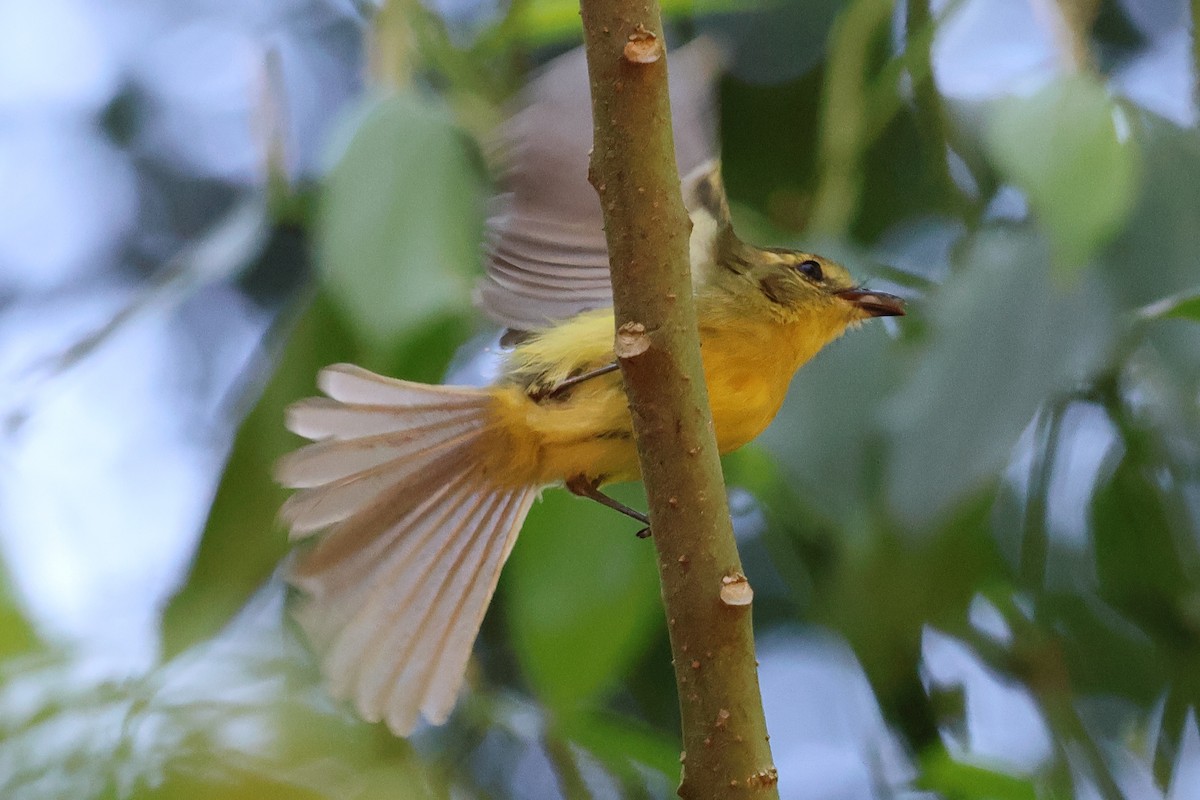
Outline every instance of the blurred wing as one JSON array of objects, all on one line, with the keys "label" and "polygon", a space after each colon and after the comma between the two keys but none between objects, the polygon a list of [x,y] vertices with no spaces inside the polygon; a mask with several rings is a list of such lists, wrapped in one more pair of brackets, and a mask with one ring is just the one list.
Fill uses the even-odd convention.
[{"label": "blurred wing", "polygon": [[[611,291],[602,215],[597,195],[587,179],[592,122],[585,54],[580,47],[550,62],[522,93],[520,109],[502,126],[491,156],[501,166],[500,191],[488,220],[486,274],[477,287],[476,302],[493,319],[506,327],[524,330],[536,329],[584,310],[611,305]],[[698,39],[670,55],[670,91],[679,174],[686,175],[716,156],[715,78],[721,65],[721,53],[712,40]]]}]

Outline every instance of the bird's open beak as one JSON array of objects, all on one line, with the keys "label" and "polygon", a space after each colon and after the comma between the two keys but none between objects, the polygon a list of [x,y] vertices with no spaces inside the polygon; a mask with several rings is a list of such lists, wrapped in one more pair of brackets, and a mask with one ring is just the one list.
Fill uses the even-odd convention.
[{"label": "bird's open beak", "polygon": [[900,298],[890,294],[863,289],[851,289],[836,293],[838,297],[851,303],[871,316],[905,316],[905,302]]}]

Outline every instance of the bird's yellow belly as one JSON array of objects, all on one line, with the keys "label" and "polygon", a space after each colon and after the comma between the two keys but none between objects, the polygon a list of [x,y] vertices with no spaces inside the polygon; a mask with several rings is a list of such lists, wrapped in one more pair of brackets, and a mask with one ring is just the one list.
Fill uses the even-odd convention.
[{"label": "bird's yellow belly", "polygon": [[[581,474],[607,483],[639,479],[640,473],[627,400],[618,372],[579,384],[564,401],[535,403],[514,386],[497,390],[497,426],[514,435],[493,438],[495,450],[487,460],[496,465],[492,474],[518,484],[550,484]],[[763,342],[762,337],[726,329],[702,334],[702,355],[718,447],[722,454],[739,448],[760,434],[779,411],[797,363],[787,341]]]}]

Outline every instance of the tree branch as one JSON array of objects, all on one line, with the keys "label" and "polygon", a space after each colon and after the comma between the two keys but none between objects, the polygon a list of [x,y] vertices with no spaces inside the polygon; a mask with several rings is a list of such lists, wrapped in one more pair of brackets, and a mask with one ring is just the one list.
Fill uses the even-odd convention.
[{"label": "tree branch", "polygon": [[689,267],[689,221],[681,198],[673,145],[660,12],[657,0],[581,0],[595,124],[591,179],[601,198],[610,257],[617,327],[616,348],[629,398],[657,553],[680,701],[684,750],[680,796],[688,799],[739,796],[778,797],[758,683],[749,603],[750,597],[733,536],[701,363]]},{"label": "tree branch", "polygon": [[1191,14],[1192,44],[1193,94],[1194,102],[1200,105],[1200,0],[1191,0],[1190,6]]}]

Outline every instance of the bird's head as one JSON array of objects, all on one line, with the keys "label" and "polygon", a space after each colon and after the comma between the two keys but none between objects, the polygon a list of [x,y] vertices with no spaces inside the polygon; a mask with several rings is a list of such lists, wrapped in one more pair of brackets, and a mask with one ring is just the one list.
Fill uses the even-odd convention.
[{"label": "bird's head", "polygon": [[786,321],[808,321],[837,335],[846,327],[873,317],[905,314],[903,300],[891,294],[869,290],[857,283],[842,265],[813,253],[789,249],[758,247],[744,243],[733,232],[728,206],[718,163],[714,161],[704,165],[684,181],[684,197],[692,221],[691,254],[693,277],[699,296],[717,302],[734,299],[748,312]]},{"label": "bird's head", "polygon": [[719,264],[732,271],[747,288],[755,290],[768,304],[775,307],[775,314],[788,320],[800,317],[822,317],[848,326],[873,317],[905,315],[904,300],[893,295],[867,289],[855,281],[845,268],[832,260],[807,252],[778,248],[760,248],[738,242],[736,248],[741,253],[727,256]]}]

